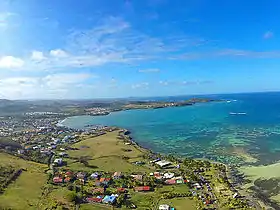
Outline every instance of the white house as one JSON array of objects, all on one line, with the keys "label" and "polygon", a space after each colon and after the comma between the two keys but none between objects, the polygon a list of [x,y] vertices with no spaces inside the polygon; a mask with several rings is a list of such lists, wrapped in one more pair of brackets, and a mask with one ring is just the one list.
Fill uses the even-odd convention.
[{"label": "white house", "polygon": [[54,164],[62,165],[63,161],[62,158],[59,158],[54,160]]},{"label": "white house", "polygon": [[174,177],[174,173],[164,173],[164,178],[166,179],[170,179]]},{"label": "white house", "polygon": [[163,168],[164,167],[165,167],[171,164],[171,162],[165,160],[161,160],[161,161],[156,162],[156,164]]},{"label": "white house", "polygon": [[169,210],[170,208],[170,206],[166,204],[163,204],[159,206],[159,210]]}]

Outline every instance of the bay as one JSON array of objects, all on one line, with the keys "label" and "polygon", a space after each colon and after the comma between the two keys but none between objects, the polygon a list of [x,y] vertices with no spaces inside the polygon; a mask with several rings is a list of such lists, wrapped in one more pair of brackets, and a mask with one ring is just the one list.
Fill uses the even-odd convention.
[{"label": "bay", "polygon": [[[63,125],[75,128],[83,128],[89,124],[93,125],[95,124],[121,127],[130,130],[132,136],[140,145],[161,153],[200,158],[207,158],[233,164],[268,164],[280,160],[280,93],[250,93],[248,94],[233,94],[221,95],[199,96],[216,99],[225,99],[228,101],[220,102],[214,102],[182,107],[175,107],[159,109],[137,110],[114,112],[106,116],[78,116],[67,118],[63,123]],[[184,97],[154,98],[154,100],[170,100],[177,101],[190,98],[186,96]],[[245,114],[234,114],[236,113],[247,113]]]}]

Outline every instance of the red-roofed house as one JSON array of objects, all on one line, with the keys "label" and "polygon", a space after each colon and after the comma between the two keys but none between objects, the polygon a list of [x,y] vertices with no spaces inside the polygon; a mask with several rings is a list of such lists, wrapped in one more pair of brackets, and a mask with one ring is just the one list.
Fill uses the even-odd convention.
[{"label": "red-roofed house", "polygon": [[71,181],[71,177],[66,177],[64,180],[64,182],[70,182]]},{"label": "red-roofed house", "polygon": [[69,171],[68,170],[65,174],[65,176],[73,176],[73,172]]},{"label": "red-roofed house", "polygon": [[124,193],[128,191],[124,188],[117,188],[117,192],[120,193]]},{"label": "red-roofed house", "polygon": [[101,203],[102,202],[102,198],[93,197],[91,198],[86,198],[87,202],[92,203]]},{"label": "red-roofed house", "polygon": [[63,181],[63,179],[59,177],[54,177],[53,180],[54,183],[62,183]]},{"label": "red-roofed house", "polygon": [[176,184],[176,180],[174,179],[168,179],[170,180],[166,180],[165,183],[166,184],[170,185],[175,184]]},{"label": "red-roofed house", "polygon": [[136,187],[133,189],[137,192],[151,191],[151,190],[150,186],[139,186],[141,187]]}]

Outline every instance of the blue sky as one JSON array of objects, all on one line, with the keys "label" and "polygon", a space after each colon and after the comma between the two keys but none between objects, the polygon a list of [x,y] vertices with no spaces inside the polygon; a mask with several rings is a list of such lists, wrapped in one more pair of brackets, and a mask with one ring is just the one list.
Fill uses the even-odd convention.
[{"label": "blue sky", "polygon": [[280,2],[276,0],[267,1],[215,0],[105,0],[84,0],[80,1],[68,0],[11,0],[7,1],[3,0],[0,3],[0,98],[18,99],[53,98],[88,98],[177,95],[267,91],[275,91],[280,90],[280,37],[279,12]]}]

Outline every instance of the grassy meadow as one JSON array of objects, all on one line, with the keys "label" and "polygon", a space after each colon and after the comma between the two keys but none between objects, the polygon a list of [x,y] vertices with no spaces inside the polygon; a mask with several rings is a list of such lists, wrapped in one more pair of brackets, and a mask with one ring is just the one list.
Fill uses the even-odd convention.
[{"label": "grassy meadow", "polygon": [[[149,166],[138,166],[132,163],[132,162],[144,160],[142,157],[146,152],[144,149],[130,145],[125,145],[122,140],[117,139],[118,131],[114,131],[97,137],[83,136],[81,141],[71,146],[79,149],[77,150],[67,151],[70,157],[65,159],[67,162],[67,168],[70,168],[74,170],[86,170],[90,171],[94,170],[101,170],[111,172],[115,171],[130,172],[148,172],[154,170]],[[90,166],[87,168],[81,163],[70,158],[81,158],[79,157],[86,157]]]},{"label": "grassy meadow", "polygon": [[4,153],[0,153],[1,165],[11,165],[19,170],[21,168],[26,169],[15,181],[10,184],[3,194],[0,195],[0,209],[9,209],[7,208],[16,209],[38,209],[37,206],[41,198],[42,187],[46,182],[48,176],[44,172],[47,168],[47,166],[40,164],[28,161],[23,160],[18,158]]}]

